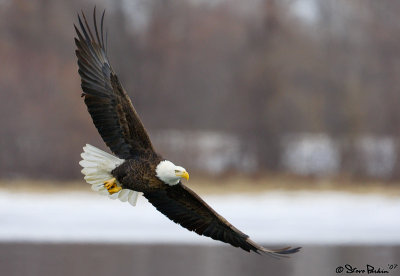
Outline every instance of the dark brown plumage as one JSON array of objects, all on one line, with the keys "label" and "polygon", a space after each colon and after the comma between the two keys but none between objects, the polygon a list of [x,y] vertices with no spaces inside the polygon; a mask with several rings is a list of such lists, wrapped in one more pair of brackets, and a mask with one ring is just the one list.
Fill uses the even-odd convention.
[{"label": "dark brown plumage", "polygon": [[[109,62],[106,54],[103,31],[104,12],[103,11],[101,23],[101,39],[98,30],[96,23],[95,28],[96,40],[90,29],[83,13],[82,14],[86,27],[84,26],[80,17],[78,17],[83,36],[75,25],[75,29],[78,36],[75,41],[77,47],[76,54],[78,58],[79,73],[82,81],[81,84],[84,99],[94,123],[105,143],[117,156],[124,159],[139,155],[144,150],[153,150],[152,145],[147,133],[140,120],[133,106],[129,97],[120,83]],[[96,22],[96,13],[94,13],[94,21]]]},{"label": "dark brown plumage", "polygon": [[213,239],[222,241],[245,250],[269,254],[275,256],[281,256],[297,252],[301,248],[286,248],[275,250],[270,250],[263,247],[250,240],[248,236],[236,228],[216,212],[196,194],[180,182],[175,185],[168,185],[156,177],[156,167],[164,159],[158,154],[154,150],[148,135],[137,114],[127,94],[120,83],[107,58],[103,29],[104,11],[102,15],[100,33],[97,26],[95,10],[93,15],[94,25],[94,36],[83,13],[82,18],[78,15],[80,30],[75,26],[78,38],[74,38],[77,48],[76,53],[81,79],[84,101],[96,127],[104,141],[114,154],[125,161],[111,172],[121,185],[123,189],[128,189],[141,192],[155,208],[173,221],[190,230]]}]

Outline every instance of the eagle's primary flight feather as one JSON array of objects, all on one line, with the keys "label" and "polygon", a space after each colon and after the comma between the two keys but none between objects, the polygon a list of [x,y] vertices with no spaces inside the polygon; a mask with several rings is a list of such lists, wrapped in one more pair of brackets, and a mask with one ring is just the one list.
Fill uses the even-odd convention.
[{"label": "eagle's primary flight feather", "polygon": [[[95,125],[105,143],[116,156],[108,154],[90,145],[85,146],[80,164],[84,167],[85,180],[92,185],[92,189],[135,205],[139,191],[159,211],[173,221],[190,230],[213,239],[222,241],[245,250],[260,253],[265,253],[275,256],[282,256],[296,252],[301,248],[286,248],[275,250],[267,249],[250,240],[248,236],[236,228],[214,210],[195,193],[180,182],[180,177],[189,178],[188,174],[182,167],[176,166],[155,152],[146,130],[133,106],[131,101],[110,64],[107,55],[103,29],[104,11],[102,15],[100,29],[97,25],[95,9],[93,14],[94,28],[94,34],[89,25],[84,14],[78,15],[79,29],[75,26],[77,35],[75,39],[79,70],[84,101]],[[105,187],[104,182],[113,177],[117,188]]]}]

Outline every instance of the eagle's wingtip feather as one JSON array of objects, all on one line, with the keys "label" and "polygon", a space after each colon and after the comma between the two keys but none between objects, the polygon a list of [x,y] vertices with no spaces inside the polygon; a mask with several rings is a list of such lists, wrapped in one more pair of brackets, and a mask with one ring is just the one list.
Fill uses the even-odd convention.
[{"label": "eagle's wingtip feather", "polygon": [[251,246],[250,250],[259,254],[266,254],[276,258],[285,257],[287,258],[289,254],[292,254],[298,252],[301,248],[302,247],[298,247],[292,248],[293,247],[288,247],[277,249],[272,250],[259,245],[253,241],[249,238],[247,238],[246,242]]},{"label": "eagle's wingtip feather", "polygon": [[301,247],[296,247],[294,248],[288,247],[284,248],[275,250],[271,250],[264,248],[263,249],[265,250],[261,250],[257,253],[263,253],[276,258],[290,258],[290,256],[288,255],[293,254],[299,252],[299,249],[300,251]]}]

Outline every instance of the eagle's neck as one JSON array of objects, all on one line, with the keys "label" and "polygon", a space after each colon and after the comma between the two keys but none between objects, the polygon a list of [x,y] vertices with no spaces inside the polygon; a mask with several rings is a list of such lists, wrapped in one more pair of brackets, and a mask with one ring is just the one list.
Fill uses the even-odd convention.
[{"label": "eagle's neck", "polygon": [[155,172],[156,170],[156,176],[162,181],[167,184],[171,186],[176,185],[179,183],[180,179],[181,178],[175,175],[175,170],[176,166],[170,161],[166,160],[162,160],[157,166]]}]

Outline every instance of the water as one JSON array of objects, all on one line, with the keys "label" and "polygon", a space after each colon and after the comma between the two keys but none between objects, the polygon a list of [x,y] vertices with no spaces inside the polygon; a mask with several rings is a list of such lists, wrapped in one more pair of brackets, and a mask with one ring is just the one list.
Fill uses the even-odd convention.
[{"label": "water", "polygon": [[272,249],[288,245],[304,247],[301,251],[290,258],[277,260],[270,257],[251,254],[205,237],[201,237],[177,225],[158,212],[142,197],[135,207],[94,194],[72,192],[37,194],[1,191],[0,196],[0,276],[27,275],[31,276],[62,275],[191,275],[301,275],[349,275],[346,270],[336,273],[337,269],[348,264],[360,275],[368,275],[365,265],[370,265],[385,271],[390,275],[400,275],[400,270],[395,265],[400,265],[400,224],[398,218],[400,204],[397,197],[374,194],[352,194],[337,192],[289,192],[279,191],[262,193],[257,195],[243,194],[224,196],[205,196],[206,201],[236,226],[250,236],[255,241]]},{"label": "water", "polygon": [[[236,248],[224,246],[177,244],[94,244],[72,243],[0,243],[0,267],[1,275],[14,276],[28,275],[32,276],[63,275],[85,276],[90,275],[102,276],[117,275],[172,275],[176,276],[183,275],[198,276],[211,275],[220,276],[267,275],[291,275],[302,276],[349,275],[345,270],[341,273],[336,273],[338,267],[348,264],[359,270],[365,269],[367,264],[388,271],[388,275],[400,275],[399,267],[393,268],[395,264],[400,264],[400,246],[304,246],[302,251],[287,259],[275,259],[268,256],[261,256],[254,253],[248,253]],[[369,275],[365,271],[356,275]],[[393,269],[388,269],[390,264]]]}]

